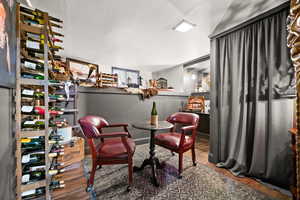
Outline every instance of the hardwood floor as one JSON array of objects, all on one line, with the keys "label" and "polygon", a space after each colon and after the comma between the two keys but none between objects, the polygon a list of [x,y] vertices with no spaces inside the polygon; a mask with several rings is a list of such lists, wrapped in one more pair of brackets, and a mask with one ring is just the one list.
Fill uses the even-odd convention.
[{"label": "hardwood floor", "polygon": [[[276,198],[284,200],[291,199],[290,197],[284,194],[279,191],[272,189],[266,186],[251,178],[242,177],[244,178],[234,176],[229,170],[218,168],[212,163],[208,162],[209,142],[208,138],[206,137],[200,136],[197,138],[196,147],[196,156],[197,162],[198,162],[207,166],[214,169],[216,171],[223,174],[228,177],[245,184],[253,188],[270,196],[274,198]],[[191,156],[191,154],[187,153],[187,155]]]}]

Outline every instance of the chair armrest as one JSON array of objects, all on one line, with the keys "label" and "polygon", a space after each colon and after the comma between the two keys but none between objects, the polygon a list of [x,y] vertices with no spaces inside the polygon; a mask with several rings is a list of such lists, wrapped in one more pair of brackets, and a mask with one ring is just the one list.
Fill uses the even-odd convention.
[{"label": "chair armrest", "polygon": [[128,127],[128,124],[124,124],[126,123],[122,124],[110,124],[106,126],[105,127],[105,128],[114,127]]},{"label": "chair armrest", "polygon": [[127,137],[129,136],[127,132],[116,132],[112,133],[101,133],[101,134],[96,137],[98,138],[107,138],[122,137]]},{"label": "chair armrest", "polygon": [[124,123],[120,123],[122,124],[110,124],[102,128],[110,128],[119,127],[123,127],[125,133],[126,131],[131,139],[131,134],[129,132],[128,128],[128,124]]},{"label": "chair armrest", "polygon": [[181,128],[181,131],[184,133],[189,130],[192,130],[197,128],[197,126],[192,125],[190,126],[186,126]]}]

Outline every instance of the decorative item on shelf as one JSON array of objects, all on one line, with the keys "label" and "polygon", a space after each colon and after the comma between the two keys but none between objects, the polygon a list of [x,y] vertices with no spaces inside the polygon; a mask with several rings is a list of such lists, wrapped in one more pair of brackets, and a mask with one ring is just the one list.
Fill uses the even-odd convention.
[{"label": "decorative item on shelf", "polygon": [[109,74],[100,72],[99,74],[98,85],[100,87],[117,87],[118,85],[118,74]]},{"label": "decorative item on shelf", "polygon": [[188,102],[187,105],[186,110],[197,111],[202,112],[200,113],[205,113],[205,100],[204,96],[191,96],[188,98]]},{"label": "decorative item on shelf", "polygon": [[66,81],[70,80],[71,73],[70,73],[69,69],[66,64],[65,62],[61,61],[54,61],[54,67],[53,65],[52,70],[49,70],[49,77],[53,80]]},{"label": "decorative item on shelf", "polygon": [[75,82],[79,84],[79,86],[86,87],[98,87],[98,80],[99,74],[98,69],[98,65],[76,59],[68,58],[66,60],[67,67],[70,72],[71,76],[71,79],[75,81]]},{"label": "decorative item on shelf", "polygon": [[157,88],[160,89],[167,89],[168,87],[167,79],[163,78],[159,78],[157,81]]},{"label": "decorative item on shelf", "polygon": [[149,88],[157,88],[157,80],[152,79],[150,80],[149,81]]}]

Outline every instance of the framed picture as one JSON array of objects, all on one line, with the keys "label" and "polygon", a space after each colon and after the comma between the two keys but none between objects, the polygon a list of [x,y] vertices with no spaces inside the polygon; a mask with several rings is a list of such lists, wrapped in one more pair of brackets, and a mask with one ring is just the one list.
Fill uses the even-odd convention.
[{"label": "framed picture", "polygon": [[112,74],[117,74],[118,76],[118,87],[133,87],[138,88],[140,84],[140,73],[138,70],[134,70],[122,68],[116,67],[112,67]]},{"label": "framed picture", "polygon": [[71,78],[75,81],[79,83],[79,86],[88,87],[98,87],[99,68],[97,64],[95,64],[79,60],[70,58],[66,58],[67,66],[71,74]]},{"label": "framed picture", "polygon": [[0,1],[0,86],[4,87],[13,88],[15,87],[15,76],[16,56],[16,41],[15,18],[16,15],[15,10],[15,1],[9,0]]}]

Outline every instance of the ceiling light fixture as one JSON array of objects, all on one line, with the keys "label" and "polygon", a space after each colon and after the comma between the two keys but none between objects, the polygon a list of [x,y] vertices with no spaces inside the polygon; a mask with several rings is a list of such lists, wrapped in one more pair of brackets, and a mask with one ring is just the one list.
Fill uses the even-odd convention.
[{"label": "ceiling light fixture", "polygon": [[185,20],[182,20],[181,22],[176,25],[176,26],[172,29],[177,31],[180,32],[186,32],[194,28],[196,25],[189,22]]}]

